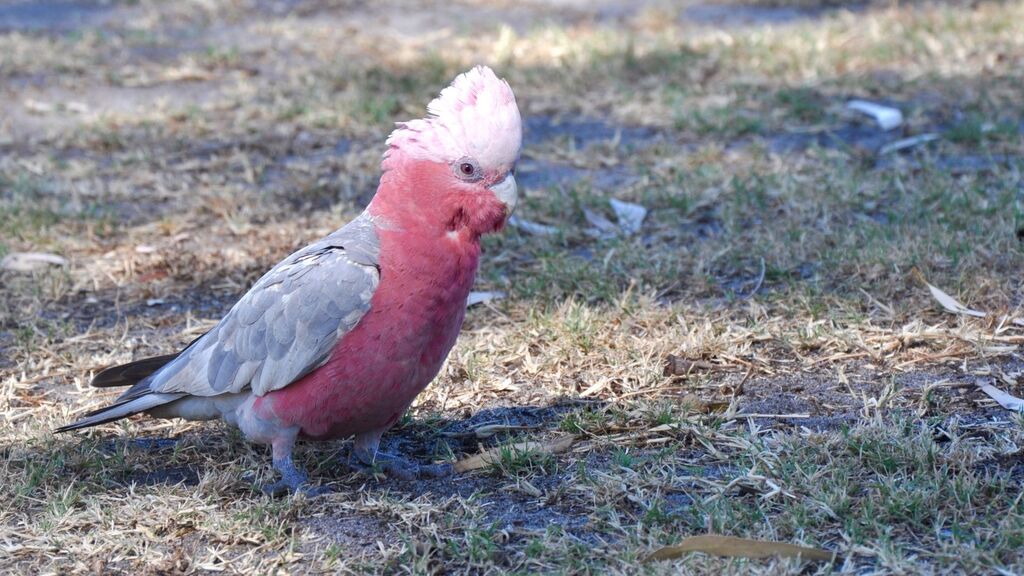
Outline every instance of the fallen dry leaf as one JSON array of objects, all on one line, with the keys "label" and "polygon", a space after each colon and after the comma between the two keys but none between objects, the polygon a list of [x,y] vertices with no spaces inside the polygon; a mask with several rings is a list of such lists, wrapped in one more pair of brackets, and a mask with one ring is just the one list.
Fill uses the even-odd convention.
[{"label": "fallen dry leaf", "polygon": [[585,231],[592,236],[599,238],[612,238],[619,234],[620,230],[619,226],[612,222],[603,215],[598,212],[585,208],[583,211],[585,219],[593,226]]},{"label": "fallen dry leaf", "polygon": [[942,305],[944,309],[951,313],[967,315],[981,318],[986,316],[986,313],[968,308],[943,291],[929,283],[925,282],[934,298]]},{"label": "fallen dry leaf", "polygon": [[874,118],[880,128],[887,131],[900,126],[903,122],[903,116],[901,111],[895,108],[861,100],[853,100],[847,103],[847,108],[853,110],[866,114]]},{"label": "fallen dry leaf", "polygon": [[988,381],[984,379],[978,379],[976,383],[980,389],[1004,408],[1010,410],[1024,413],[1024,399],[1019,398],[1003,391],[997,388]]},{"label": "fallen dry leaf", "polygon": [[702,360],[692,360],[671,354],[665,360],[665,376],[685,376],[697,372],[703,372],[715,369],[715,365],[710,362],[706,362]]},{"label": "fallen dry leaf", "polygon": [[679,405],[683,407],[686,412],[691,413],[707,414],[718,413],[726,411],[730,404],[728,401],[718,400],[705,400],[693,394],[687,394],[678,400]]},{"label": "fallen dry leaf", "polygon": [[584,213],[585,219],[593,226],[584,232],[595,238],[606,239],[621,235],[628,236],[636,234],[640,229],[648,211],[643,205],[622,201],[613,198],[608,201],[616,216],[617,223],[612,222],[602,214],[585,208]]},{"label": "fallen dry leaf", "polygon": [[616,215],[619,226],[628,237],[635,234],[640,230],[648,211],[644,206],[611,198],[609,202]]},{"label": "fallen dry leaf", "polygon": [[0,269],[18,272],[27,272],[46,267],[47,265],[60,266],[67,266],[67,260],[57,255],[47,253],[27,252],[15,252],[7,255],[0,262]]},{"label": "fallen dry leaf", "polygon": [[522,431],[531,429],[533,427],[527,426],[521,426],[496,424],[494,425],[487,425],[478,427],[473,430],[473,435],[479,438],[488,438],[501,433],[506,433],[516,431]]},{"label": "fallen dry leaf", "polygon": [[48,114],[53,112],[57,109],[53,104],[30,99],[26,99],[23,103],[26,110],[34,114]]},{"label": "fallen dry leaf", "polygon": [[707,534],[688,537],[677,545],[660,548],[643,560],[646,562],[678,558],[691,552],[700,552],[719,556],[749,558],[762,558],[774,556],[790,558],[800,557],[805,560],[830,561],[836,557],[835,553],[823,549],[806,547],[780,542],[755,540],[721,535]]},{"label": "fallen dry leaf", "polygon": [[569,435],[564,435],[545,441],[524,441],[507,446],[497,447],[459,461],[454,464],[454,470],[459,473],[488,467],[499,461],[503,450],[509,450],[523,452],[531,452],[553,454],[564,452],[575,442],[575,436]]},{"label": "fallen dry leaf", "polygon": [[558,234],[559,229],[553,226],[538,223],[517,217],[512,215],[508,220],[508,224],[529,234],[540,236],[546,236]]},{"label": "fallen dry leaf", "polygon": [[466,432],[447,432],[442,434],[451,437],[465,437],[488,438],[502,433],[519,432],[535,429],[537,426],[510,425],[501,424],[491,424],[477,427],[470,431]]},{"label": "fallen dry leaf", "polygon": [[478,304],[492,300],[502,299],[506,297],[506,293],[499,291],[484,291],[480,292],[474,291],[469,294],[466,305],[467,308]]},{"label": "fallen dry leaf", "polygon": [[926,133],[910,137],[901,139],[882,146],[878,151],[878,155],[882,156],[914,147],[937,140],[941,137],[935,133]]}]

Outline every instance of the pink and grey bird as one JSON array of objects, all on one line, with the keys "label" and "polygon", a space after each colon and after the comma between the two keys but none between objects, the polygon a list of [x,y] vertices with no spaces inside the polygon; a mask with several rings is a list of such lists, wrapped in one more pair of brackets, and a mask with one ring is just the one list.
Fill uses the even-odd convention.
[{"label": "pink and grey bird", "polygon": [[264,490],[306,490],[307,477],[291,460],[296,439],[328,440],[354,436],[353,455],[365,465],[375,464],[395,476],[436,475],[451,469],[443,465],[419,465],[377,451],[381,438],[439,372],[461,329],[468,295],[478,267],[481,235],[500,230],[516,204],[517,190],[513,173],[521,148],[521,120],[512,90],[488,68],[479,66],[457,77],[428,107],[428,117],[399,124],[387,140],[378,191],[364,212],[340,229],[288,256],[258,280],[215,327],[177,354],[142,360],[102,371],[93,381],[93,386],[131,386],[112,405],[90,413],[57,431],[75,430],[143,413],[162,418],[222,419],[239,428],[248,439],[269,445],[281,479]]}]

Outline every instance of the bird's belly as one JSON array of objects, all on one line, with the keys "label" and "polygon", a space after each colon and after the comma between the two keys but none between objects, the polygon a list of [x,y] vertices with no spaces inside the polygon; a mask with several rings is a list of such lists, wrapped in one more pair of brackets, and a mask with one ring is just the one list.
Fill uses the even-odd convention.
[{"label": "bird's belly", "polygon": [[282,424],[298,425],[304,437],[316,439],[341,438],[367,431],[389,428],[399,419],[418,394],[434,379],[455,342],[464,317],[466,299],[473,277],[469,275],[426,297],[401,298],[402,295],[376,294],[370,311],[351,332],[341,339],[326,364],[289,386],[266,395],[264,401]]}]

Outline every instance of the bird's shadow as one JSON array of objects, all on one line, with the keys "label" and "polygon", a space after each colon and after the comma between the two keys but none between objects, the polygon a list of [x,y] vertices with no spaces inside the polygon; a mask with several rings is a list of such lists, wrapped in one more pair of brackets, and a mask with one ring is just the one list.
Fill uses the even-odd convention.
[{"label": "bird's shadow", "polygon": [[[237,490],[259,494],[258,481],[275,478],[268,449],[248,442],[234,429],[201,425],[201,430],[172,437],[154,437],[82,438],[77,445],[66,446],[79,457],[61,458],[76,477],[102,461],[108,465],[102,484],[109,492],[127,491],[140,486],[198,486],[207,473],[224,469],[222,462],[240,462]],[[511,440],[535,439],[556,430],[568,414],[576,411],[601,409],[606,403],[563,398],[544,406],[501,406],[484,409],[460,419],[430,413],[404,420],[383,438],[381,449],[419,463],[457,460]],[[448,493],[460,482],[471,488],[476,484],[467,474],[433,479],[403,480],[377,475],[369,476],[366,470],[349,464],[350,440],[327,442],[299,442],[295,460],[309,471],[311,484],[325,486],[332,492],[373,485],[392,491],[417,493],[440,491]]]}]

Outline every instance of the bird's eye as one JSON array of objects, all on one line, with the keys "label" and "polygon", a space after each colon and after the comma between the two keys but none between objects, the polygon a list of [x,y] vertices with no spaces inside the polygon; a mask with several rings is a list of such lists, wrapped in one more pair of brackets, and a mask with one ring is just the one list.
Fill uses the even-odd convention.
[{"label": "bird's eye", "polygon": [[480,171],[477,164],[473,159],[465,158],[460,160],[454,165],[455,171],[457,176],[464,180],[474,180],[480,177]]}]

